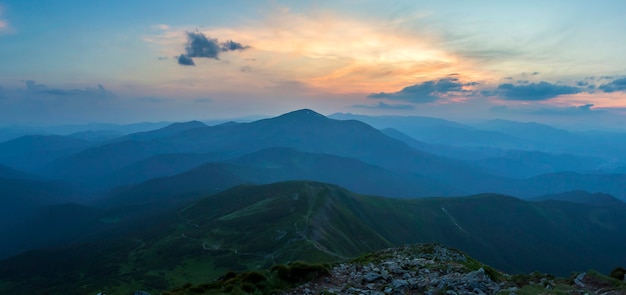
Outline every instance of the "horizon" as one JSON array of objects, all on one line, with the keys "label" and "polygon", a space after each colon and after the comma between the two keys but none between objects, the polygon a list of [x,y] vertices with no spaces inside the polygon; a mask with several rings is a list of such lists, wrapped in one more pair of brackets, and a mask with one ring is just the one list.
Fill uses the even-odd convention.
[{"label": "horizon", "polygon": [[606,1],[590,7],[581,1],[543,3],[534,1],[517,4],[485,1],[452,5],[422,1],[406,1],[387,4],[376,1],[360,1],[303,3],[294,1],[231,2],[217,6],[205,1],[132,3],[114,4],[104,1],[69,1],[33,4],[15,0],[0,1],[0,93],[0,125],[33,125],[46,126],[102,122],[119,123],[226,119],[251,116],[276,116],[294,109],[310,108],[324,114],[343,113],[437,117],[455,121],[501,119],[589,129],[617,129],[626,122],[626,72],[621,65],[626,64],[626,58],[620,51],[626,44],[619,36],[626,22],[620,15],[626,4]]}]

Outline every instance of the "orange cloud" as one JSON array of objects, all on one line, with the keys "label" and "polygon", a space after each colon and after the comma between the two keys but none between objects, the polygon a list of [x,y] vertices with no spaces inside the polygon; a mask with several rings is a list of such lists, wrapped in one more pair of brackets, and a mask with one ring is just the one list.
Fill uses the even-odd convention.
[{"label": "orange cloud", "polygon": [[[378,23],[340,17],[331,13],[319,12],[305,15],[292,13],[287,9],[279,8],[261,21],[248,23],[235,28],[213,28],[202,31],[205,35],[222,40],[230,39],[252,46],[251,50],[234,54],[228,61],[230,67],[236,68],[245,67],[252,70],[237,74],[245,80],[252,77],[256,80],[255,84],[261,84],[269,87],[279,81],[296,81],[320,92],[331,93],[368,93],[384,91],[393,91],[417,83],[445,76],[451,73],[460,73],[460,79],[484,80],[491,79],[490,74],[477,70],[472,61],[462,58],[442,49],[440,42],[435,36],[407,32],[398,28],[396,23]],[[144,39],[149,42],[161,44],[165,54],[174,55],[180,53],[185,41],[183,32],[192,28],[172,28],[161,24],[159,34]],[[212,62],[211,66],[218,67],[216,63]]]},{"label": "orange cloud", "polygon": [[594,104],[593,108],[626,108],[626,93],[620,92],[607,93],[601,92],[597,92],[593,93],[582,93],[570,95],[563,95],[545,102],[546,104],[564,106],[576,106],[588,104]]}]

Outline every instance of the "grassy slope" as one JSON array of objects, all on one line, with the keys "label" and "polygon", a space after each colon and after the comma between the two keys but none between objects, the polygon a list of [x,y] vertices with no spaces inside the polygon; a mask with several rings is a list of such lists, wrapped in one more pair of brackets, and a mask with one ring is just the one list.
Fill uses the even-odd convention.
[{"label": "grassy slope", "polygon": [[100,243],[46,252],[31,252],[0,263],[0,277],[4,281],[20,282],[19,288],[33,288],[47,294],[56,292],[54,288],[60,284],[67,290],[76,290],[76,294],[93,292],[124,293],[140,288],[155,292],[189,283],[200,283],[216,277],[228,270],[258,269],[294,260],[303,260],[319,262],[340,260],[345,257],[353,257],[363,252],[398,244],[434,241],[463,250],[497,268],[512,272],[537,270],[562,274],[569,271],[596,268],[605,271],[626,261],[619,261],[620,245],[626,243],[620,229],[626,227],[625,206],[588,206],[572,203],[551,201],[541,202],[526,202],[510,197],[489,194],[458,198],[438,198],[411,200],[390,199],[357,195],[335,186],[313,182],[293,181],[260,186],[240,186],[144,221],[125,224],[126,238],[109,239]]}]

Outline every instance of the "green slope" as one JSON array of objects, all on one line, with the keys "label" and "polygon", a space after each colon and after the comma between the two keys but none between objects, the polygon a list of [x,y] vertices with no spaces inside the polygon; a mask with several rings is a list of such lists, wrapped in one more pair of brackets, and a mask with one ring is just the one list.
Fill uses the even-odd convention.
[{"label": "green slope", "polygon": [[[4,292],[27,289],[33,294],[55,294],[61,286],[78,294],[102,291],[109,293],[124,293],[139,288],[153,292],[181,286],[187,282],[198,284],[215,278],[228,270],[261,269],[279,263],[297,260],[324,262],[343,260],[364,252],[389,246],[420,242],[437,242],[462,250],[503,271],[518,272],[542,271],[560,275],[591,268],[606,272],[618,265],[626,265],[622,247],[626,242],[623,230],[626,226],[626,205],[620,204],[590,206],[561,201],[527,202],[507,196],[488,194],[457,198],[437,198],[404,200],[358,195],[333,185],[307,181],[291,181],[258,186],[244,185],[201,199],[182,208],[176,208],[124,226],[125,236],[115,239],[103,237],[100,243],[47,251],[34,251],[0,262],[0,286],[6,286]],[[48,270],[56,267],[58,272]]]}]

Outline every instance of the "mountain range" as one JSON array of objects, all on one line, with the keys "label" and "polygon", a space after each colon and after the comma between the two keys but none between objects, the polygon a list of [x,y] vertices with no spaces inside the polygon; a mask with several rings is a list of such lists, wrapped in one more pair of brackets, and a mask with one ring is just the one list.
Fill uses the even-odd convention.
[{"label": "mountain range", "polygon": [[[0,237],[4,240],[0,252],[0,291],[41,290],[41,294],[62,293],[61,287],[88,293],[106,286],[123,293],[140,286],[161,290],[214,277],[228,270],[248,270],[296,260],[334,262],[354,257],[364,252],[404,244],[434,242],[461,249],[501,270],[512,272],[540,271],[561,274],[592,268],[605,272],[625,262],[620,260],[626,221],[626,176],[619,167],[626,167],[622,145],[626,135],[597,132],[572,132],[539,124],[499,120],[467,124],[424,117],[374,117],[337,114],[327,117],[306,108],[276,117],[244,123],[230,122],[211,126],[198,121],[175,123],[132,133],[80,129],[69,135],[28,135],[0,143]],[[39,269],[41,263],[52,267]]]}]

